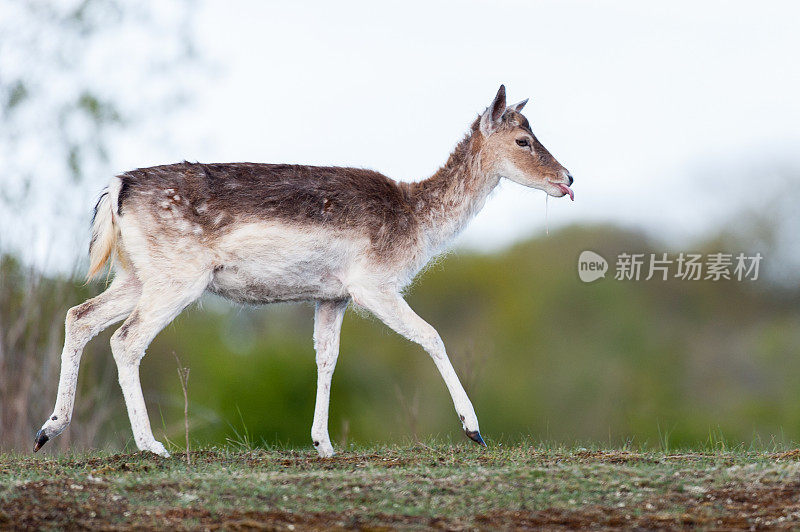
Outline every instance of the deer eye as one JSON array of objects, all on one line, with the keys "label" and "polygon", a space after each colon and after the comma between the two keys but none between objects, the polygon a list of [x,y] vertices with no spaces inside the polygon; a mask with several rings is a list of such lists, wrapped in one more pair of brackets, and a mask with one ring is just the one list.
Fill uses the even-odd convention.
[{"label": "deer eye", "polygon": [[518,139],[516,140],[516,144],[521,147],[527,147],[530,145],[528,139],[524,138],[522,139]]}]

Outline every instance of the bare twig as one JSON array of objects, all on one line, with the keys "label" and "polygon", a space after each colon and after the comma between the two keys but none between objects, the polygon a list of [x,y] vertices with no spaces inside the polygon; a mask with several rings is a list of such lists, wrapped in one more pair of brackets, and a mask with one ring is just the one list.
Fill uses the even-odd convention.
[{"label": "bare twig", "polygon": [[186,445],[186,457],[187,465],[191,465],[190,445],[189,438],[188,400],[188,381],[190,369],[191,368],[183,367],[178,356],[173,352],[174,355],[178,364],[178,368],[177,369],[184,397],[184,422]]},{"label": "bare twig", "polygon": [[340,446],[343,450],[347,448],[347,444],[349,433],[349,419],[342,419],[341,429]]},{"label": "bare twig", "polygon": [[476,350],[471,346],[466,348],[452,351],[453,363],[455,365],[464,387],[469,392],[474,393],[480,382],[480,377],[488,357],[488,352],[486,349]]},{"label": "bare twig", "polygon": [[396,396],[400,402],[407,425],[414,442],[419,442],[418,430],[419,410],[419,391],[415,390],[413,395],[410,401],[407,400],[405,395],[399,385],[395,385]]}]

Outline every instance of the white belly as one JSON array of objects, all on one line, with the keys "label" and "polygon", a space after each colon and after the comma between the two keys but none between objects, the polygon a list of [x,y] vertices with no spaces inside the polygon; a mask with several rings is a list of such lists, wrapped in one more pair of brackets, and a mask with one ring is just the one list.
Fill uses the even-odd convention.
[{"label": "white belly", "polygon": [[260,304],[283,301],[339,299],[349,296],[345,282],[357,254],[357,248],[365,243],[360,239],[346,238],[340,234],[320,228],[307,229],[271,222],[241,225],[219,240],[213,248],[217,259],[217,266],[208,289],[217,294],[239,302]]}]

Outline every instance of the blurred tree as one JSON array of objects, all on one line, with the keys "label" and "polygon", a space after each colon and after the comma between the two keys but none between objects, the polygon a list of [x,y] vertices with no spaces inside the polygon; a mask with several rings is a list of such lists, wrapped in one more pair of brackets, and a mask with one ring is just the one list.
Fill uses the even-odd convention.
[{"label": "blurred tree", "polygon": [[796,209],[800,201],[800,167],[791,163],[780,164],[773,161],[763,163],[739,170],[736,174],[727,176],[737,185],[738,193],[735,197],[739,206],[734,212],[721,237],[723,246],[731,247],[740,243],[748,243],[751,247],[750,252],[761,252],[765,257],[764,275],[782,287],[797,287],[800,282],[800,210]]},{"label": "blurred tree", "polygon": [[[86,176],[108,176],[108,148],[122,130],[144,126],[173,109],[186,97],[187,74],[197,62],[191,29],[192,5],[189,1],[164,3],[122,0],[3,0],[0,16],[0,157],[3,167],[0,182],[0,248],[24,253],[23,259],[53,243],[52,226],[88,219],[87,200],[97,193],[98,180],[88,184]],[[24,214],[35,210],[36,217]]]}]

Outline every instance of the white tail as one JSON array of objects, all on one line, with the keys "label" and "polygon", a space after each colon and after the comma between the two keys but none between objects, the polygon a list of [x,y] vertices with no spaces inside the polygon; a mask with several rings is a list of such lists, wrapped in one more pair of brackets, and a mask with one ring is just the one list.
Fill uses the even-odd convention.
[{"label": "white tail", "polygon": [[104,267],[116,246],[118,232],[115,223],[115,216],[114,212],[119,191],[119,179],[115,178],[110,186],[103,191],[96,205],[93,219],[89,252],[90,258],[90,264],[86,280],[91,280]]}]

